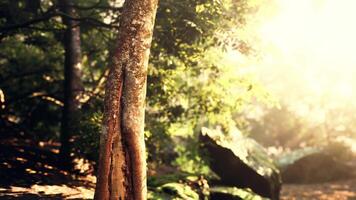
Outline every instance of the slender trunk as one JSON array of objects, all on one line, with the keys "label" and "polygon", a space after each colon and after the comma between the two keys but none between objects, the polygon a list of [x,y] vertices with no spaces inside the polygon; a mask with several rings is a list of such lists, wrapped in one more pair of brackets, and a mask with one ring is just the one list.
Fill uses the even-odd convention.
[{"label": "slender trunk", "polygon": [[[78,112],[80,107],[79,96],[83,93],[84,89],[81,80],[81,50],[80,31],[79,22],[70,19],[64,16],[62,19],[66,27],[64,38],[65,59],[64,66],[64,104],[62,116],[62,122],[61,133],[60,137],[61,143],[60,154],[62,166],[66,169],[70,169],[72,165],[71,152],[71,141],[72,137],[75,133],[75,126],[77,122]],[[70,1],[64,0],[60,0],[61,11],[69,17],[77,17],[76,13],[73,7],[71,7]]]},{"label": "slender trunk", "polygon": [[146,90],[147,68],[154,23],[158,0],[132,0],[125,1],[117,41],[117,45],[114,50],[111,67],[106,86],[105,104],[104,113],[103,130],[100,141],[100,150],[99,165],[95,195],[94,199],[99,200],[145,200],[147,191],[146,184],[146,165],[144,137],[144,109]]}]

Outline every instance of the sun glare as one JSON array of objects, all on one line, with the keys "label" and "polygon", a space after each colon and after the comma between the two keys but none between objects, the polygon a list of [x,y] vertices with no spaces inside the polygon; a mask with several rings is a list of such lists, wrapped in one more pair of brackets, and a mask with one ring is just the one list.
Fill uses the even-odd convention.
[{"label": "sun glare", "polygon": [[259,50],[263,56],[256,68],[262,79],[270,88],[282,98],[292,98],[300,100],[307,99],[312,99],[318,103],[326,100],[331,101],[350,102],[355,95],[353,93],[356,87],[356,82],[353,77],[356,71],[356,11],[356,1],[352,0],[276,0],[266,2],[274,5],[274,13],[264,16],[263,7],[260,16],[256,17],[261,19],[257,26],[256,24],[250,29],[256,31],[260,39]]}]

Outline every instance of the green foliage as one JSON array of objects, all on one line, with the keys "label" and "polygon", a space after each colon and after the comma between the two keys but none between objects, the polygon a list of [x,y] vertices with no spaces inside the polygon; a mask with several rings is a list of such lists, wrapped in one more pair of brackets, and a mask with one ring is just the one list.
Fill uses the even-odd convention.
[{"label": "green foliage", "polygon": [[169,1],[161,2],[158,12],[152,47],[150,64],[148,74],[147,108],[146,115],[146,133],[149,152],[149,160],[164,163],[172,160],[172,153],[164,155],[165,152],[177,152],[175,162],[181,169],[191,172],[206,171],[197,153],[197,135],[199,128],[203,125],[219,125],[226,129],[242,123],[236,120],[237,116],[241,115],[246,106],[256,101],[265,102],[271,101],[268,93],[249,76],[239,72],[238,59],[228,53],[225,47],[220,45],[222,39],[216,33],[232,29],[232,20],[244,16],[235,9],[240,6],[247,6],[244,1],[239,2],[210,0],[208,1],[185,1],[181,2]]},{"label": "green foliage", "polygon": [[[58,14],[57,1],[48,0],[44,1],[34,1],[23,0],[19,1],[0,1],[1,14],[0,19],[1,32],[0,37],[0,87],[5,97],[5,108],[1,114],[1,120],[5,120],[5,125],[13,129],[23,131],[33,138],[38,140],[57,139],[59,135],[63,101],[64,55],[63,42],[64,26]],[[82,43],[83,67],[82,80],[86,91],[80,116],[75,120],[79,122],[93,124],[91,120],[92,113],[101,112],[101,108],[103,96],[103,87],[105,80],[105,73],[108,63],[108,46],[116,32],[99,26],[92,21],[97,20],[103,20],[106,9],[79,9],[79,16],[85,18],[90,16],[90,20],[80,22]],[[97,1],[76,1],[75,3],[83,7],[93,6]],[[107,6],[109,1],[102,1],[96,6]],[[87,106],[94,101],[101,106]],[[35,23],[31,24],[35,19],[40,19]],[[86,127],[77,123],[78,127]],[[81,139],[89,139],[87,136]],[[95,146],[86,148],[95,148]]]},{"label": "green foliage", "polygon": [[242,189],[234,187],[215,186],[210,188],[207,186],[205,195],[199,197],[199,189],[192,187],[191,184],[187,184],[187,182],[183,182],[181,178],[176,178],[178,177],[173,175],[167,179],[163,177],[158,178],[160,185],[155,184],[151,186],[149,181],[149,185],[150,186],[148,194],[148,199],[156,200],[169,200],[174,199],[179,200],[183,200],[207,199],[211,193],[218,193],[227,194],[237,199],[256,200],[268,200],[268,198],[261,197],[253,192],[249,189]]},{"label": "green foliage", "polygon": [[[257,8],[257,1],[251,0],[234,1],[230,0],[203,0],[194,1],[186,0],[180,1],[169,0],[161,1],[158,10],[151,52],[150,64],[148,69],[147,102],[145,132],[149,161],[161,165],[178,165],[183,171],[209,173],[198,153],[197,133],[202,125],[219,126],[227,129],[244,123],[242,115],[246,111],[247,106],[257,102],[270,102],[270,96],[252,77],[241,72],[236,56],[246,52],[240,45],[250,46],[242,38],[237,41],[230,41],[230,34],[243,27],[245,14],[252,12]],[[50,138],[57,139],[59,134],[63,96],[64,63],[63,34],[65,28],[59,15],[44,20],[30,26],[12,29],[1,33],[0,54],[0,87],[6,97],[6,111],[2,118],[24,127],[27,131],[42,132]],[[81,112],[76,121],[80,121],[75,138],[74,145],[77,154],[93,159],[97,158],[98,147],[104,91],[104,84],[110,60],[109,49],[115,44],[114,40],[116,32],[114,27],[102,26],[102,22],[115,24],[120,17],[118,8],[105,8],[114,5],[114,1],[76,0],[75,4],[80,18],[81,38],[81,45],[83,57],[82,79],[85,90]],[[1,10],[5,14],[0,17],[0,25],[6,27],[22,24],[34,19],[43,17],[43,13],[58,12],[58,1],[34,1],[22,0],[20,1],[1,1]],[[230,55],[231,51],[240,53]],[[13,13],[19,13],[17,18]]]},{"label": "green foliage", "polygon": [[5,96],[5,113],[4,117],[14,125],[25,128],[31,127],[30,131],[36,132],[36,138],[51,138],[48,133],[55,133],[58,129],[60,118],[58,114],[61,103],[57,100],[61,98],[57,95],[61,90],[63,74],[61,74],[62,50],[59,43],[55,39],[53,34],[35,31],[26,35],[22,34],[17,34],[10,37],[4,38],[0,44],[0,62],[2,63],[0,67],[0,87],[3,91]]},{"label": "green foliage", "polygon": [[81,118],[80,123],[78,127],[79,132],[78,137],[75,142],[75,150],[77,151],[78,155],[83,156],[88,159],[94,161],[98,160],[99,156],[99,144],[101,129],[102,117],[102,113],[97,112],[97,113],[86,114]]}]

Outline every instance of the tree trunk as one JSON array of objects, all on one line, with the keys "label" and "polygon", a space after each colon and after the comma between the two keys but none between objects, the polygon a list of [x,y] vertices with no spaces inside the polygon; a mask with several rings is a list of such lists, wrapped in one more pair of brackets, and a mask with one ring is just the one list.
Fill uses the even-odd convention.
[{"label": "tree trunk", "polygon": [[147,68],[154,23],[158,0],[131,0],[124,3],[122,16],[120,23],[119,33],[113,55],[111,67],[106,86],[106,93],[105,97],[103,129],[100,141],[100,151],[99,164],[96,189],[94,199],[99,200],[145,200],[147,191],[146,184],[146,156],[144,140],[144,110],[146,90]]},{"label": "tree trunk", "polygon": [[62,116],[61,133],[60,138],[61,142],[60,155],[62,168],[63,167],[66,169],[71,169],[72,165],[71,152],[71,141],[72,137],[75,133],[75,126],[78,121],[78,113],[80,106],[79,99],[84,90],[81,80],[81,50],[80,31],[79,22],[69,18],[77,17],[76,11],[71,5],[70,1],[64,0],[60,0],[60,5],[61,11],[69,17],[64,16],[62,17],[63,21],[66,26],[64,37],[65,60],[64,63],[64,104]]}]

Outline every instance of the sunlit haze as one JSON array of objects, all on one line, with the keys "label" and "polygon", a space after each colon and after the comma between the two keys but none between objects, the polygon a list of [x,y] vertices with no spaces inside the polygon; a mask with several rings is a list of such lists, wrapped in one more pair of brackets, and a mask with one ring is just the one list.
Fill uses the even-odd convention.
[{"label": "sunlit haze", "polygon": [[257,15],[251,17],[251,21],[256,21],[250,24],[247,30],[258,39],[255,45],[261,58],[249,60],[249,64],[268,88],[284,102],[302,112],[303,108],[315,105],[321,109],[341,107],[353,107],[355,95],[353,92],[356,87],[356,82],[353,77],[356,71],[356,11],[356,0],[279,0],[275,1],[268,1],[260,10]]}]

